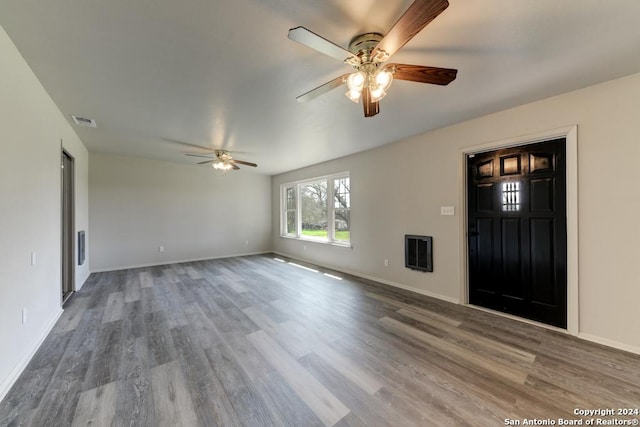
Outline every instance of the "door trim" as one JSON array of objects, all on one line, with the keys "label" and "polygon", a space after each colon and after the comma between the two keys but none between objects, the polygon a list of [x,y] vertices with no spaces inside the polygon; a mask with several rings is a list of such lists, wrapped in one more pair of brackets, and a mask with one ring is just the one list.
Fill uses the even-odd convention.
[{"label": "door trim", "polygon": [[[60,303],[62,307],[75,292],[76,288],[75,280],[76,276],[75,266],[76,266],[76,250],[75,211],[75,159],[73,155],[62,146],[62,139],[61,142],[61,151],[60,155],[61,167],[61,185],[60,189],[61,213],[61,239],[60,243],[61,253],[60,265],[61,269],[60,274]],[[69,218],[65,217],[64,195],[65,187],[65,172],[63,167],[65,155],[70,159],[71,170],[69,186],[70,186],[70,200],[71,208],[69,214]],[[69,242],[70,247],[68,253],[65,253],[64,244],[65,222],[68,221],[71,228]],[[69,268],[69,275],[68,279],[71,285],[71,289],[65,296],[64,291],[65,284],[64,279],[64,263],[67,263]]]},{"label": "door trim", "polygon": [[467,155],[531,144],[557,138],[566,138],[566,195],[567,235],[567,327],[566,331],[572,335],[578,335],[580,331],[579,306],[579,271],[578,234],[578,155],[577,124],[564,127],[540,132],[476,145],[460,149],[459,154],[458,167],[460,180],[459,185],[461,198],[458,202],[462,208],[459,217],[459,232],[461,245],[460,262],[461,279],[460,288],[460,300],[464,305],[469,305],[469,267],[467,229]]}]

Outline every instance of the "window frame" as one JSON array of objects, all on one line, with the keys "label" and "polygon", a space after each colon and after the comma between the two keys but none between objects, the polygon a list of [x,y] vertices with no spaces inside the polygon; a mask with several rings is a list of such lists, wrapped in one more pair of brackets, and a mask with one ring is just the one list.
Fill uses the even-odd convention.
[{"label": "window frame", "polygon": [[[301,227],[300,220],[300,215],[298,215],[300,204],[298,194],[299,189],[297,185],[282,185],[281,196],[283,200],[281,207],[282,224],[281,225],[281,235],[285,237],[294,237],[298,235]],[[288,233],[288,216],[289,212],[295,212],[295,233]],[[295,207],[289,209],[288,200],[288,189],[293,188],[295,203]]]},{"label": "window frame", "polygon": [[[338,208],[338,210],[347,210],[351,213],[351,190],[350,173],[347,171],[338,173],[305,179],[291,182],[287,182],[280,185],[280,237],[299,240],[342,246],[351,247],[351,227],[349,227],[350,236],[349,240],[336,240],[335,235],[335,179],[349,178],[349,208]],[[327,186],[327,238],[321,238],[302,235],[302,224],[301,187],[307,184],[316,183],[319,181],[325,181]],[[296,232],[291,234],[287,234],[287,219],[288,215],[293,209],[288,208],[287,199],[287,189],[294,188],[296,203]]]}]

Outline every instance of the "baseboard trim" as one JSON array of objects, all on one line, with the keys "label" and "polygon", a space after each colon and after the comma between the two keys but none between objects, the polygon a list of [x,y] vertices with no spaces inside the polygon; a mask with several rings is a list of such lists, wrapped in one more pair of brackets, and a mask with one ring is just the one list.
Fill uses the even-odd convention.
[{"label": "baseboard trim", "polygon": [[16,381],[22,373],[53,328],[63,312],[61,308],[53,317],[53,319],[48,323],[43,332],[30,347],[30,348],[23,358],[21,359],[8,376],[8,377],[4,379],[0,385],[0,402],[4,399]]},{"label": "baseboard trim", "polygon": [[455,298],[450,297],[414,287],[363,273],[346,269],[338,268],[334,266],[326,265],[310,260],[301,258],[287,254],[278,252],[268,252],[271,253],[295,260],[308,263],[315,265],[361,278],[405,290],[436,299],[456,304],[459,304],[459,300]]},{"label": "baseboard trim", "polygon": [[640,355],[640,347],[630,345],[622,343],[617,341],[604,338],[590,334],[580,332],[577,336],[578,338],[598,344],[624,351]]},{"label": "baseboard trim", "polygon": [[152,267],[155,266],[193,262],[210,260],[246,256],[259,255],[271,253],[273,251],[259,251],[257,252],[253,252],[233,254],[210,257],[195,258],[191,259],[173,260],[168,260],[159,262],[131,265],[113,267],[99,268],[90,271],[92,273],[97,273],[115,271],[138,268]]}]

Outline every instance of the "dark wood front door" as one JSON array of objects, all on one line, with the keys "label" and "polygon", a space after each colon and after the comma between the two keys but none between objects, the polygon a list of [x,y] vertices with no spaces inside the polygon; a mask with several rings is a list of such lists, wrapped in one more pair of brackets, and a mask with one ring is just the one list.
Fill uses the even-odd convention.
[{"label": "dark wood front door", "polygon": [[557,326],[566,328],[567,297],[566,262],[566,173],[565,138],[550,141],[469,156],[467,164],[468,182],[469,303]]}]

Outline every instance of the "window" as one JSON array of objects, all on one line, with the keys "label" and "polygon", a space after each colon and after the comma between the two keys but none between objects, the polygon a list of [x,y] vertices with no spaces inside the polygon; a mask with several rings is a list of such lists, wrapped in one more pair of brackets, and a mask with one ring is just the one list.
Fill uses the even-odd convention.
[{"label": "window", "polygon": [[325,177],[282,185],[281,236],[341,244],[350,244],[350,179],[348,173],[342,173]]},{"label": "window", "polygon": [[503,182],[502,185],[502,211],[516,211],[520,210],[520,182]]},{"label": "window", "polygon": [[297,236],[297,207],[296,186],[285,187],[285,225],[284,234],[291,236]]},{"label": "window", "polygon": [[335,241],[350,242],[350,180],[348,176],[346,177],[337,178],[333,180],[334,188],[334,237]]},{"label": "window", "polygon": [[301,226],[301,235],[309,237],[328,238],[328,228],[327,181],[324,180],[300,184]]}]

